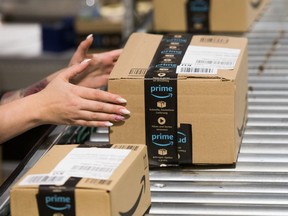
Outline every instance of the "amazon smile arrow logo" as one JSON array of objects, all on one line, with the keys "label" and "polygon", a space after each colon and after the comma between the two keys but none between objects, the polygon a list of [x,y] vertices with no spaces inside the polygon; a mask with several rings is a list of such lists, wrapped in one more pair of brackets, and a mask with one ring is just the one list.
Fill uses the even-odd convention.
[{"label": "amazon smile arrow logo", "polygon": [[161,95],[151,94],[151,95],[156,98],[161,99],[170,98],[171,97],[172,99],[173,95],[172,93],[168,93],[167,95],[159,96]]},{"label": "amazon smile arrow logo", "polygon": [[62,207],[58,207],[50,205],[47,204],[47,207],[53,210],[58,211],[63,211],[67,209],[71,209],[71,205],[70,204],[66,204],[66,205]]},{"label": "amazon smile arrow logo", "polygon": [[146,189],[146,179],[144,174],[141,179],[140,184],[142,184],[142,186],[136,201],[134,205],[133,205],[131,209],[126,212],[120,212],[118,213],[122,216],[133,216],[133,215],[136,211],[141,199],[143,193],[145,193]]}]

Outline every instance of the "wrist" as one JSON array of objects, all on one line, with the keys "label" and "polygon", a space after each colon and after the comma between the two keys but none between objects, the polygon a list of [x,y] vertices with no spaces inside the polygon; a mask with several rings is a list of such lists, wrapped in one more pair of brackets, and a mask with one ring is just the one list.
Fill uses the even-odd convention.
[{"label": "wrist", "polygon": [[32,94],[34,95],[30,95],[21,99],[24,103],[23,109],[25,109],[27,114],[26,116],[27,118],[28,124],[32,126],[33,127],[39,126],[43,124],[45,124],[45,120],[43,119],[45,111],[44,112],[45,107],[42,107],[44,106],[40,104],[41,100],[41,97],[40,100],[38,94]]},{"label": "wrist", "polygon": [[34,84],[28,87],[21,90],[20,89],[20,93],[21,97],[25,97],[36,93],[39,92],[45,88],[48,84],[49,83],[47,79],[43,79],[45,80],[41,80],[41,81]]},{"label": "wrist", "polygon": [[21,94],[21,90],[18,90],[14,91],[10,91],[3,94],[0,99],[0,105],[2,105],[18,99],[22,98]]}]

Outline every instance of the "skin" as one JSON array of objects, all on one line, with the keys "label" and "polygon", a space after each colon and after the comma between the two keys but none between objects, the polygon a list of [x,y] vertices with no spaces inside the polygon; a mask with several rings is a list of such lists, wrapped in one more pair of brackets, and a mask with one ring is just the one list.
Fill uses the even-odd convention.
[{"label": "skin", "polygon": [[[117,60],[122,52],[122,49],[118,49],[106,52],[100,53],[95,53],[89,54],[88,51],[93,42],[93,36],[89,35],[86,40],[82,41],[75,52],[70,61],[67,67],[77,64],[81,63],[84,59],[91,59],[88,67],[80,74],[70,80],[71,83],[76,84],[82,86],[93,88],[100,88],[107,85],[109,75],[113,68]],[[44,88],[58,75],[60,71],[58,71],[39,81],[31,85],[26,88],[18,90],[5,93],[2,97],[0,101],[0,105],[38,92]]]},{"label": "skin", "polygon": [[94,127],[103,127],[112,126],[114,122],[124,121],[130,113],[125,107],[126,101],[119,95],[113,94],[99,89],[107,84],[109,75],[122,50],[115,50],[98,54],[89,54],[88,50],[93,41],[93,37],[88,36],[86,40],[82,41],[72,57],[68,67],[54,73],[42,80],[24,89],[6,93],[1,99],[0,108],[0,116],[1,120],[0,129],[0,144],[32,128],[45,124],[68,125],[76,125]]}]

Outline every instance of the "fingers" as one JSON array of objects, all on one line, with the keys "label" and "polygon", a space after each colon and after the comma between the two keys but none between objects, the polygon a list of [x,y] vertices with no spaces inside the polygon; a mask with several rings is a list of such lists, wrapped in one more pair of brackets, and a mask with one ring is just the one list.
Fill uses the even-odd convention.
[{"label": "fingers", "polygon": [[114,94],[104,91],[97,89],[88,88],[80,86],[77,88],[78,94],[79,96],[88,100],[105,102],[108,103],[119,104],[123,104],[127,103],[126,99],[123,98],[119,95]]},{"label": "fingers", "polygon": [[92,56],[93,62],[97,65],[99,64],[103,66],[111,65],[113,66],[120,56],[123,50],[121,49],[118,49],[114,50],[105,52],[98,54],[100,53],[92,54]]},{"label": "fingers", "polygon": [[114,62],[118,60],[119,57],[123,51],[123,49],[119,49],[115,50],[109,51],[109,55],[110,55]]},{"label": "fingers", "polygon": [[81,62],[87,55],[88,57],[87,53],[89,49],[93,42],[93,35],[91,34],[89,35],[88,35],[86,39],[80,43],[71,59],[70,63],[69,64],[70,66]]},{"label": "fingers", "polygon": [[80,121],[76,121],[75,124],[72,125],[77,125],[77,126],[79,125],[89,127],[109,127],[113,126],[113,123],[112,123],[108,121],[92,121],[78,120]]},{"label": "fingers", "polygon": [[[115,104],[104,102],[98,101],[86,100],[82,102],[80,109],[90,111],[96,113],[114,114],[117,115],[112,118],[114,119],[108,119],[113,121],[124,120],[122,117],[122,116],[131,114],[130,113],[130,112],[126,107],[121,105],[122,104]],[[101,120],[103,120],[102,118]]]},{"label": "fingers", "polygon": [[130,111],[128,111],[125,107],[117,105],[105,103],[94,101],[90,101],[86,100],[86,102],[81,101],[81,107],[78,108],[80,109],[77,113],[77,117],[70,119],[69,124],[72,125],[78,125],[87,126],[100,127],[98,126],[104,127],[108,127],[112,126],[116,122],[120,122],[124,121],[129,117]]},{"label": "fingers", "polygon": [[81,120],[92,121],[101,121],[102,123],[107,121],[111,123],[115,122],[124,121],[130,114],[130,112],[125,106],[127,102],[125,99],[118,95],[110,93],[105,91],[94,89],[87,88],[83,87],[77,87],[77,94],[82,99],[78,101],[78,108],[80,111],[79,116]]},{"label": "fingers", "polygon": [[63,71],[60,75],[61,77],[62,75],[64,79],[68,81],[85,71],[85,70],[89,64],[89,62],[92,60],[90,59],[86,59],[79,64],[74,65],[64,70]]},{"label": "fingers", "polygon": [[113,123],[118,122],[125,121],[126,118],[128,118],[128,115],[124,116],[123,115],[111,114],[107,113],[95,112],[88,111],[84,110],[86,111],[82,111],[81,116],[83,117],[80,119],[78,119],[82,121],[93,122],[100,122],[105,123],[109,122],[111,124],[105,126],[112,126]]}]

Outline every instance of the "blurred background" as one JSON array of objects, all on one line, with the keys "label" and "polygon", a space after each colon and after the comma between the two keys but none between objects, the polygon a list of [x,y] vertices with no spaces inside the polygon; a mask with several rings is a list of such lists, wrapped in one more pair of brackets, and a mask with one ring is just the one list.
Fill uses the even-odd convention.
[{"label": "blurred background", "polygon": [[85,39],[87,35],[93,33],[95,38],[93,46],[94,52],[117,48],[121,45],[125,37],[130,34],[142,20],[143,16],[147,15],[151,9],[151,5],[149,1],[141,1],[93,0],[51,0],[47,1],[41,0],[0,0],[0,92],[14,89],[24,87],[66,65],[71,55],[81,40]]},{"label": "blurred background", "polygon": [[[94,36],[94,42],[90,50],[92,52],[100,52],[115,49],[121,47],[131,32],[149,29],[151,22],[151,1],[145,0],[139,0],[135,1],[129,0],[57,0],[0,0],[0,95],[7,91],[13,90],[26,87],[42,79],[48,75],[66,66],[79,43],[92,33]],[[4,178],[12,171],[17,164],[27,153],[39,138],[37,134],[42,134],[41,127],[30,131],[4,144],[0,148],[0,157],[5,164],[4,169]]]}]

